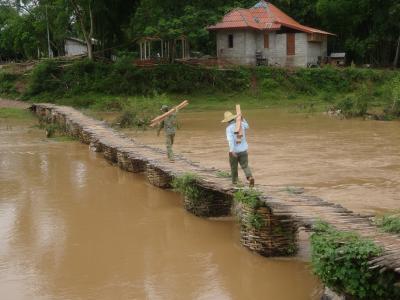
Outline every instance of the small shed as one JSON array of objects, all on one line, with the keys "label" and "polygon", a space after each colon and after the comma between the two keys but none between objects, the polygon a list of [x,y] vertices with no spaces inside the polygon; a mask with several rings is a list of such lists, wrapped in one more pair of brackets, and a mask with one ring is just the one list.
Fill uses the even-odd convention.
[{"label": "small shed", "polygon": [[87,47],[86,42],[78,38],[70,37],[65,39],[65,56],[73,56],[78,55],[87,54]]},{"label": "small shed", "polygon": [[346,53],[342,52],[343,53],[331,53],[331,55],[329,57],[329,64],[333,65],[334,66],[345,66],[346,62]]}]

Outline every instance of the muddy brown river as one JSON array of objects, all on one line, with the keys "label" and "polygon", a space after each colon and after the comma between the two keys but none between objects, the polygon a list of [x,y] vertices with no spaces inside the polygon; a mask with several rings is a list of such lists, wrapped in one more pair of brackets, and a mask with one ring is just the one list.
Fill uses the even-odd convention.
[{"label": "muddy brown river", "polygon": [[[147,183],[142,176],[128,173],[110,165],[100,155],[89,151],[87,146],[76,142],[59,142],[46,139],[43,131],[29,127],[34,123],[17,123],[0,119],[0,299],[34,299],[275,299],[318,299],[320,285],[310,271],[308,263],[298,259],[269,259],[253,254],[239,245],[238,229],[235,221],[224,219],[207,220],[195,217],[183,209],[180,197],[176,193],[155,188]],[[279,141],[269,125],[263,130],[256,125],[250,141],[254,150],[252,158],[255,170],[260,178],[262,167],[254,162],[262,157],[265,165],[264,175],[275,184],[282,182],[284,176],[288,176],[288,182],[301,185],[307,178],[300,179],[287,170],[278,176],[278,156],[282,161],[291,148],[293,156],[285,158],[297,161],[300,147],[294,147],[301,139],[301,134],[294,140]],[[218,152],[224,148],[224,140],[218,136],[222,128],[218,123],[203,124],[201,115],[185,115],[177,142],[182,153],[190,146],[199,145],[199,149],[189,154],[204,160],[211,152],[213,159],[225,157]],[[309,136],[312,141],[324,141],[330,137]],[[263,153],[256,154],[261,142],[268,146]],[[323,156],[321,145],[308,146]],[[310,178],[316,178],[311,173],[316,167],[310,164]],[[272,154],[280,144],[283,152]],[[219,114],[211,114],[213,120],[219,120]],[[284,125],[280,130],[288,130],[292,126]],[[293,130],[301,130],[293,123]],[[225,166],[222,159],[217,165]],[[394,174],[396,169],[386,168]],[[212,144],[208,140],[208,136],[212,137]]]},{"label": "muddy brown river", "polygon": [[[367,121],[358,119],[346,120],[331,119],[321,114],[308,115],[297,113],[289,113],[283,110],[258,110],[246,111],[242,106],[242,110],[250,125],[248,136],[250,165],[258,183],[283,188],[290,186],[303,187],[308,194],[319,196],[329,201],[337,203],[357,212],[372,214],[400,209],[400,122]],[[198,112],[194,113],[180,112],[179,119],[181,127],[176,136],[175,143],[175,151],[184,155],[209,167],[215,167],[225,170],[229,170],[227,155],[228,150],[225,135],[225,126],[220,123],[224,112]],[[148,144],[163,147],[164,137],[157,138],[154,131],[130,131],[129,134]]]}]

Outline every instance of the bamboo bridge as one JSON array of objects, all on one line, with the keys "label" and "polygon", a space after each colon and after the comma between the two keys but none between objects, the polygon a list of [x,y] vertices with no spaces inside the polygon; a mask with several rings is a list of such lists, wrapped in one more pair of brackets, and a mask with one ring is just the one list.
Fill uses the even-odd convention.
[{"label": "bamboo bridge", "polygon": [[[68,134],[89,145],[90,149],[103,154],[105,159],[127,171],[136,173],[144,172],[150,183],[161,188],[170,188],[173,177],[178,177],[188,173],[192,173],[198,175],[197,186],[210,195],[202,203],[193,206],[189,203],[185,204],[186,209],[198,216],[222,216],[231,214],[233,193],[238,189],[230,183],[230,179],[219,177],[216,169],[205,168],[183,157],[178,155],[173,165],[168,161],[163,150],[145,145],[134,139],[129,138],[109,127],[103,122],[91,118],[72,108],[41,103],[32,105],[31,109],[44,122],[55,123]],[[256,189],[262,193],[261,199],[267,206],[259,211],[267,223],[263,228],[251,230],[245,234],[241,231],[241,242],[247,247],[265,256],[277,256],[294,254],[298,228],[312,229],[314,223],[320,220],[324,221],[341,231],[353,231],[363,237],[373,241],[383,249],[383,254],[371,262],[371,268],[378,268],[382,270],[392,270],[400,275],[400,236],[392,234],[384,233],[372,223],[369,217],[353,213],[339,205],[325,201],[316,197],[264,185],[256,185]]]}]

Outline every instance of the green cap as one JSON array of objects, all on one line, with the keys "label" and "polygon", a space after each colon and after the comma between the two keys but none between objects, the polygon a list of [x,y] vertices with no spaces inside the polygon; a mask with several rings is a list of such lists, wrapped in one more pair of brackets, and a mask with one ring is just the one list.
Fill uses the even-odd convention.
[{"label": "green cap", "polygon": [[159,110],[166,112],[169,110],[169,109],[168,105],[162,105],[161,109]]}]

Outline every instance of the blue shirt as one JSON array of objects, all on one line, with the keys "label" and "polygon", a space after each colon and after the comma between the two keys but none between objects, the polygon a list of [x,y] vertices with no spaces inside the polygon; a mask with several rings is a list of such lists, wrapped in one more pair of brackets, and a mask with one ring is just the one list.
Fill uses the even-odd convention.
[{"label": "blue shirt", "polygon": [[231,122],[227,127],[226,130],[226,134],[229,145],[229,152],[240,153],[238,152],[243,152],[248,150],[248,145],[246,139],[246,131],[249,127],[248,123],[244,120],[242,120],[242,126],[243,136],[241,140],[241,143],[238,144],[236,143],[237,139],[237,135],[233,132],[235,132],[236,124],[235,122]]}]

